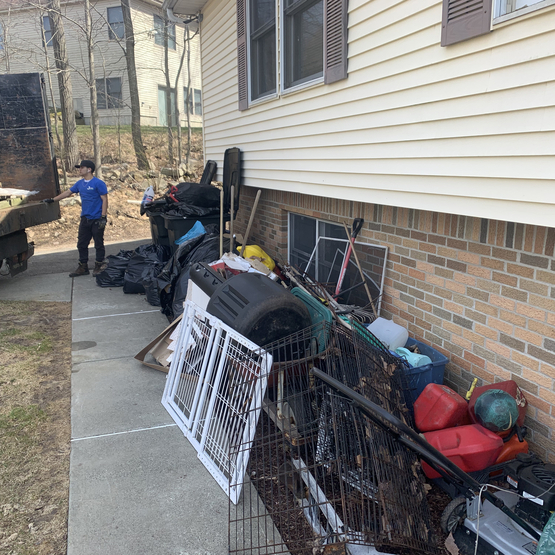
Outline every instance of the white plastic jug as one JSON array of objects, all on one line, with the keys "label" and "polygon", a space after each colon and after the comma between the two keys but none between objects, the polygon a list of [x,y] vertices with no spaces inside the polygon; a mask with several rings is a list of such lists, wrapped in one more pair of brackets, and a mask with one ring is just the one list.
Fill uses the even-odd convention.
[{"label": "white plastic jug", "polygon": [[395,353],[406,360],[413,367],[419,367],[427,365],[432,364],[432,360],[428,356],[416,353],[414,353],[403,347],[395,349]]},{"label": "white plastic jug", "polygon": [[400,347],[404,347],[408,339],[408,332],[404,327],[384,318],[379,317],[372,323],[366,326],[369,331],[374,335],[388,348],[393,351]]}]

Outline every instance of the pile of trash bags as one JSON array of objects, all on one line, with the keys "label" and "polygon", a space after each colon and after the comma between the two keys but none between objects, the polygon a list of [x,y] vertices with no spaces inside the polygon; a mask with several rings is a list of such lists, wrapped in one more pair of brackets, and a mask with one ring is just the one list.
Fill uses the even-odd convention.
[{"label": "pile of trash bags", "polygon": [[[220,237],[217,225],[207,225],[203,233],[183,242],[172,257],[170,247],[150,244],[141,245],[134,250],[120,250],[118,254],[108,256],[108,265],[96,278],[97,285],[101,287],[123,287],[123,292],[129,294],[145,294],[148,302],[153,306],[159,306],[170,322],[181,315],[183,311],[183,303],[186,297],[191,266],[198,262],[212,262],[219,258],[220,246]],[[229,239],[224,239],[224,251],[229,250]]]},{"label": "pile of trash bags", "polygon": [[164,213],[172,216],[189,217],[199,217],[217,214],[220,212],[220,189],[209,184],[202,184],[190,182],[183,182],[170,187],[162,198],[144,204],[144,210],[147,214]]}]

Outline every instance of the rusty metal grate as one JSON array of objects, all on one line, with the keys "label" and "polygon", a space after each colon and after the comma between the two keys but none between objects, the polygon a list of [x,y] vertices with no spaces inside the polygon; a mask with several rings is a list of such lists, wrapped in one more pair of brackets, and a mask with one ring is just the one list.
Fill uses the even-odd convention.
[{"label": "rusty metal grate", "polygon": [[[404,401],[406,385],[403,363],[383,347],[378,340],[362,329],[323,324],[306,330],[265,348],[274,358],[268,393],[252,444],[238,447],[251,450],[244,483],[256,489],[258,496],[230,506],[229,524],[230,538],[230,553],[259,554],[288,552],[297,555],[312,555],[340,547],[351,553],[374,553],[376,548],[387,553],[388,548],[404,548],[413,553],[435,554],[440,552],[432,535],[423,477],[417,457],[362,414],[358,409],[310,373],[311,368],[318,368],[380,405],[410,425],[411,417]],[[325,349],[319,349],[314,338],[319,333],[326,337]]]}]

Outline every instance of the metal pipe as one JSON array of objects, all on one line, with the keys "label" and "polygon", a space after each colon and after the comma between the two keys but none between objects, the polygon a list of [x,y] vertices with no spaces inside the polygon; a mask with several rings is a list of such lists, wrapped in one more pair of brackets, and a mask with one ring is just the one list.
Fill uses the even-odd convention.
[{"label": "metal pipe", "polygon": [[230,192],[231,197],[230,200],[230,253],[233,253],[234,247],[234,234],[233,236],[234,228],[234,204],[235,190],[234,185],[231,185]]},{"label": "metal pipe", "polygon": [[256,196],[251,213],[248,224],[243,243],[240,256],[244,259],[244,254],[251,228],[253,222],[260,196],[261,196],[261,190],[259,189]]}]

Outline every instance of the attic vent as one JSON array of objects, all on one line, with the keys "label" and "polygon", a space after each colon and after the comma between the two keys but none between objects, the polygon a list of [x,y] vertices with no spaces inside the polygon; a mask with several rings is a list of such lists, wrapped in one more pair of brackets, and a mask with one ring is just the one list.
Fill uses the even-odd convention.
[{"label": "attic vent", "polygon": [[443,0],[442,34],[441,39],[441,45],[445,46],[456,43],[491,32],[491,14],[492,0]]}]

